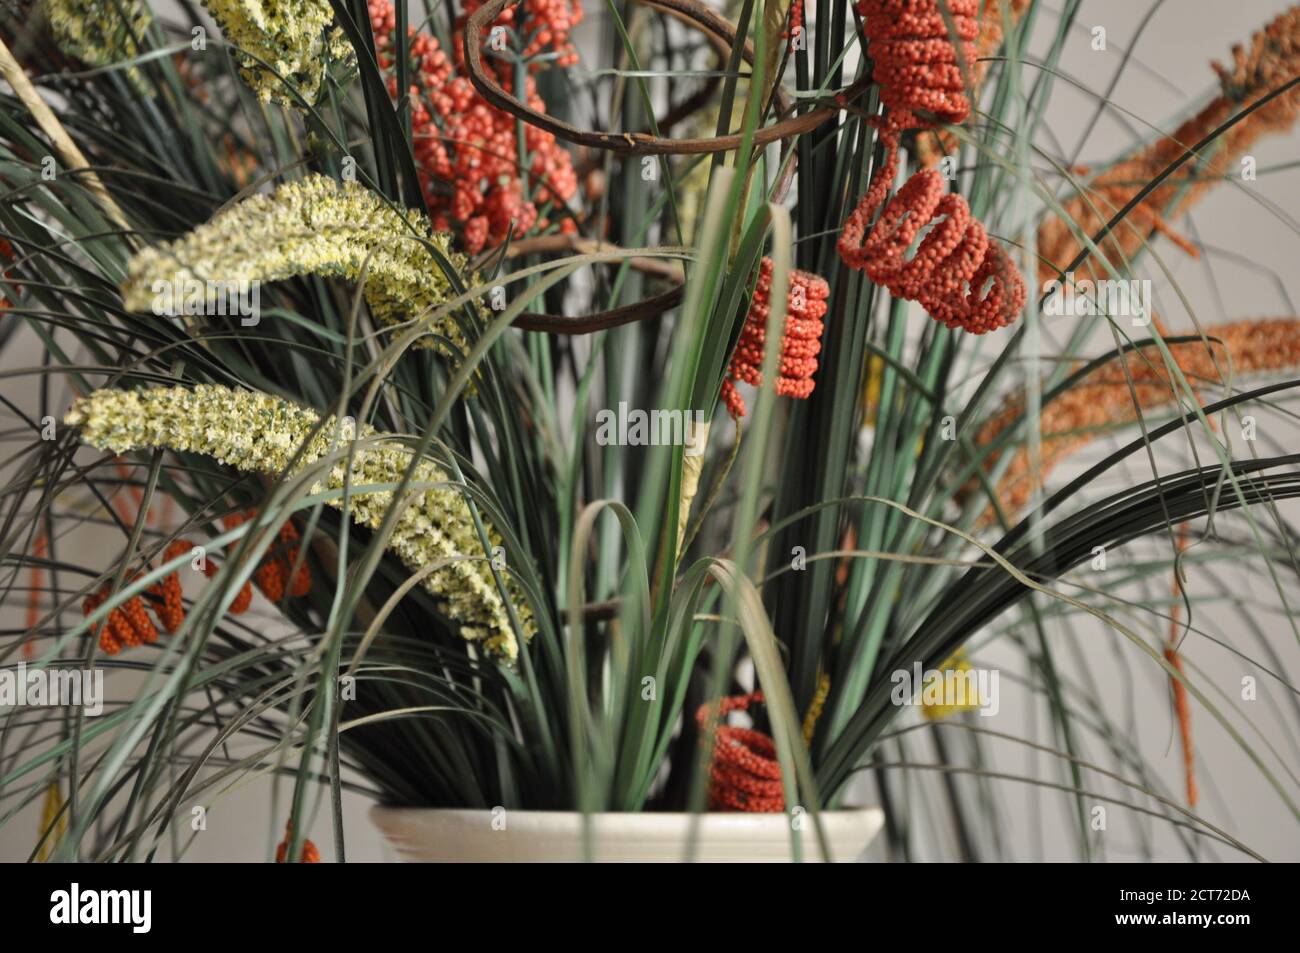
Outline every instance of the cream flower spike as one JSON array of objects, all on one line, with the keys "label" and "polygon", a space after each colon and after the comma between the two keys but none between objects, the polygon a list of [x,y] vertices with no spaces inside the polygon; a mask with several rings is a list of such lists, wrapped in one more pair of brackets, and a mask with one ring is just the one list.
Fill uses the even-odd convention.
[{"label": "cream flower spike", "polygon": [[[449,234],[431,233],[426,219],[415,211],[397,211],[364,186],[315,174],[284,185],[270,195],[257,194],[217,214],[210,221],[172,243],[144,250],[131,259],[122,292],[128,309],[150,310],[158,282],[202,282],[275,281],[303,275],[322,275],[357,282],[365,268],[365,296],[377,318],[388,325],[419,318],[451,297],[451,285],[423,240],[427,241],[459,271],[465,270],[465,258],[451,250]],[[441,334],[465,351],[464,336],[454,317],[449,315],[433,325],[417,344],[435,347]]]},{"label": "cream flower spike", "polygon": [[[333,13],[329,0],[202,0],[228,40],[249,56],[233,50],[240,65],[241,76],[263,102],[273,101],[289,105],[298,105],[285,88],[285,82],[292,84],[306,101],[313,103],[318,99],[327,62],[349,60],[352,52],[340,29],[332,27]],[[260,63],[258,59],[273,66],[283,80]]]},{"label": "cream flower spike", "polygon": [[[139,0],[44,0],[43,7],[55,42],[61,52],[91,67],[107,66],[136,56],[140,53],[139,40],[143,38],[153,21],[149,9]],[[125,70],[128,79],[139,91],[146,88],[144,78],[135,67]]]},{"label": "cream flower spike", "polygon": [[[121,453],[148,448],[201,454],[242,471],[278,475],[286,472],[299,448],[307,445],[293,472],[300,472],[332,451],[338,429],[331,416],[313,437],[311,433],[321,419],[315,412],[269,395],[212,385],[199,385],[192,389],[180,387],[133,390],[102,389],[74,402],[64,422],[80,429],[81,440],[95,448]],[[456,560],[425,578],[422,585],[437,598],[446,615],[458,623],[466,640],[482,640],[488,652],[513,662],[519,650],[514,630],[463,495],[452,487],[410,490],[411,502],[404,508],[387,544],[413,573],[443,558]],[[361,490],[363,486],[399,482],[411,458],[411,450],[396,440],[363,426],[359,433],[352,463],[350,501],[352,520],[377,530],[393,500],[393,491]],[[526,640],[535,632],[532,614],[520,587],[508,573],[501,573]],[[424,458],[418,463],[411,482],[432,485],[451,482],[446,471]],[[341,458],[311,492],[343,489],[347,459]],[[484,521],[492,547],[499,545],[500,536]],[[329,500],[330,505],[341,509],[342,497]]]}]

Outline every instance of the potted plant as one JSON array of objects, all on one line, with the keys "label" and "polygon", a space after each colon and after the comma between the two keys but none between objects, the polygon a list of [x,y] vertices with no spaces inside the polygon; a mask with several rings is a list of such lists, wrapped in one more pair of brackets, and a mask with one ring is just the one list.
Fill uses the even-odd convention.
[{"label": "potted plant", "polygon": [[[1168,240],[1196,252],[1174,223],[1263,136],[1291,130],[1297,116],[1295,14],[1281,16],[1219,72],[1221,83],[1171,136],[1144,136],[1121,161],[1096,170],[1040,146],[1050,66],[1078,36],[1070,14],[1020,0],[732,4],[647,0],[605,9],[576,0],[331,0],[153,5],[143,0],[39,0],[0,16],[1,287],[6,315],[6,404],[22,409],[3,525],[7,601],[28,616],[0,640],[4,669],[47,700],[3,709],[4,734],[25,740],[0,756],[0,832],[40,815],[32,857],[91,861],[185,857],[242,784],[272,779],[270,857],[343,860],[373,833],[344,824],[345,802],[360,794],[399,856],[419,860],[855,860],[885,825],[885,856],[988,857],[1001,824],[987,752],[1008,740],[1052,763],[1027,781],[1055,788],[1079,857],[1103,853],[1095,807],[1119,804],[1167,826],[1193,858],[1210,848],[1259,857],[1256,846],[1198,814],[1192,718],[1222,726],[1289,804],[1277,757],[1257,750],[1185,656],[1200,597],[1187,567],[1244,559],[1270,577],[1282,614],[1257,605],[1266,645],[1295,591],[1293,537],[1276,508],[1300,489],[1294,453],[1253,453],[1229,436],[1288,402],[1300,351],[1297,320],[1214,322],[1156,310],[1145,290],[1150,245]],[[1176,729],[1182,769],[1173,783],[1132,743],[1061,633],[1096,624],[1144,661]],[[981,718],[1010,708],[1012,695],[1046,726],[1017,735]],[[1111,448],[1067,480],[1072,454],[1106,438]],[[73,673],[86,680],[78,702],[47,694]],[[1046,46],[1030,44],[1046,17],[1061,21]],[[101,712],[83,705],[107,672]]]}]

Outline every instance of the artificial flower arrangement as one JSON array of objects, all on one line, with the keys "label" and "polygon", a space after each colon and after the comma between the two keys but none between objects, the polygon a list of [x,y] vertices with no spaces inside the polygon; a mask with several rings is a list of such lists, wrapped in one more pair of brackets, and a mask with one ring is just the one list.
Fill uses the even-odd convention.
[{"label": "artificial flower arrangement", "polygon": [[[1262,853],[1199,812],[1193,722],[1222,727],[1293,815],[1295,787],[1286,754],[1246,736],[1240,710],[1193,664],[1215,565],[1246,562],[1273,581],[1274,604],[1236,605],[1257,639],[1236,649],[1251,675],[1293,693],[1272,643],[1294,627],[1294,536],[1278,504],[1300,493],[1300,457],[1252,443],[1256,417],[1286,416],[1300,354],[1298,318],[1211,320],[1099,289],[1140,280],[1165,255],[1203,252],[1176,224],[1262,139],[1294,130],[1300,101],[1300,13],[1293,7],[1234,50],[1215,87],[1172,132],[1143,135],[1127,156],[1086,170],[1038,137],[1052,65],[1078,36],[1073,17],[1025,0],[640,1],[603,7],[579,0],[204,0],[162,9],[143,0],[26,0],[0,14],[1,342],[38,358],[6,360],[12,458],[3,521],[5,603],[27,613],[0,641],[5,667],[104,670],[121,686],[97,718],[38,706],[4,709],[0,829],[27,823],[32,857],[97,861],[181,856],[203,836],[190,822],[247,779],[268,775],[291,792],[268,832],[268,856],[297,861],[346,858],[345,794],[404,808],[480,810],[487,839],[502,812],[757,814],[776,819],[794,857],[829,855],[833,815],[864,797],[882,808],[889,857],[989,857],[1009,824],[992,795],[996,783],[1047,788],[1081,858],[1106,855],[1094,805],[1111,805],[1144,843],[1162,826],[1190,857]],[[1174,778],[1103,703],[1074,630],[1090,621],[1136,659],[1178,735]],[[1002,688],[1043,720],[1020,736],[980,724]],[[1039,756],[1038,774],[1013,776],[987,766],[1000,745]],[[592,421],[628,405],[638,423],[598,432]],[[1070,481],[1053,474],[1077,455],[1092,462]],[[1003,645],[1015,678],[981,662]],[[1055,284],[1087,302],[1062,314]],[[307,837],[321,815],[333,818],[326,843]],[[1030,39],[1055,16],[1046,46]]]}]

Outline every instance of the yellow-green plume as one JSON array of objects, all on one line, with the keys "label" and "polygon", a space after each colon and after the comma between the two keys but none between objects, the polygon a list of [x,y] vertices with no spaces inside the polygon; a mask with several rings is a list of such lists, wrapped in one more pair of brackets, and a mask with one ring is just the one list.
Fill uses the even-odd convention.
[{"label": "yellow-green plume", "polygon": [[[64,422],[81,430],[81,439],[91,446],[119,453],[142,449],[162,449],[206,455],[242,471],[275,475],[302,471],[338,448],[341,431],[332,417],[312,436],[320,418],[315,412],[266,394],[201,384],[193,389],[178,387],[137,390],[103,389],[75,401]],[[422,585],[437,597],[444,613],[459,624],[464,638],[483,641],[488,651],[513,661],[518,651],[515,631],[462,492],[447,485],[451,477],[433,462],[422,457],[413,473],[411,490],[387,544],[414,573],[441,560],[454,560],[425,578]],[[391,436],[363,427],[359,433],[341,435],[356,442],[352,459],[350,508],[352,520],[377,530],[394,499],[393,491],[366,490],[362,487],[399,482],[411,460],[411,450]],[[531,612],[516,581],[504,570],[500,574],[526,639],[534,630]],[[312,488],[313,493],[344,488],[347,456],[339,455]],[[499,534],[484,520],[492,547],[500,544]],[[305,444],[305,449],[290,471],[295,455]],[[328,502],[341,509],[340,496]]]},{"label": "yellow-green plume", "polygon": [[[292,84],[307,102],[314,103],[318,98],[328,61],[347,61],[352,52],[340,29],[332,26],[333,12],[329,0],[202,0],[229,42],[238,47],[234,53],[239,64],[241,76],[261,100],[297,105],[285,87],[285,82]],[[275,68],[274,74],[263,63]]]},{"label": "yellow-green plume", "polygon": [[[437,249],[459,272],[465,270],[464,258],[451,250],[449,234],[431,233],[426,219],[417,212],[395,209],[357,182],[342,182],[316,174],[284,185],[270,195],[255,195],[217,214],[213,219],[178,240],[140,252],[128,264],[128,278],[122,289],[128,309],[149,310],[159,290],[199,282],[276,281],[309,274],[359,281],[365,268],[365,296],[378,320],[391,324],[421,318],[450,298],[451,286],[429,247]],[[463,350],[465,341],[456,319],[448,315],[428,328],[432,334],[445,336]],[[425,335],[419,342],[430,347],[437,338]]]},{"label": "yellow-green plume", "polygon": [[[140,55],[140,42],[153,21],[149,9],[139,0],[44,0],[43,5],[55,43],[62,53],[92,67],[107,66]],[[133,67],[126,69],[126,76],[137,89],[143,89],[144,81],[138,70]]]}]

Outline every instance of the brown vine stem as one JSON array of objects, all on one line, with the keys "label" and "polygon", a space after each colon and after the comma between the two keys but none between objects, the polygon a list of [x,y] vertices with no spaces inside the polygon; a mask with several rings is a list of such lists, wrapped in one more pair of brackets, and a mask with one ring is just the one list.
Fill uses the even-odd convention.
[{"label": "brown vine stem", "polygon": [[[671,281],[675,286],[661,293],[632,304],[588,315],[578,316],[551,315],[533,312],[522,312],[512,324],[512,328],[564,335],[580,335],[593,333],[661,315],[682,301],[685,275],[680,267],[670,262],[643,256],[634,256],[625,260],[629,266],[639,271]],[[525,255],[567,252],[582,254],[618,254],[620,247],[575,235],[558,234],[532,237],[510,243],[504,250],[495,249],[486,253],[470,264],[472,270],[478,270],[500,253],[509,258]]]},{"label": "brown vine stem", "polygon": [[[504,255],[509,258],[538,253],[544,254],[567,252],[581,254],[618,253],[621,249],[617,245],[571,234],[553,234],[520,239],[512,242],[505,250]],[[632,267],[643,273],[678,282],[685,280],[681,267],[667,260],[647,257],[631,257],[626,262]],[[471,270],[478,270],[495,255],[499,254],[499,249],[492,249],[470,264]]]},{"label": "brown vine stem", "polygon": [[[630,155],[690,155],[707,154],[737,149],[743,140],[740,134],[700,138],[678,139],[639,133],[583,130],[533,109],[509,93],[487,74],[483,67],[481,36],[510,0],[490,0],[468,17],[465,50],[467,71],[472,84],[489,103],[531,125],[550,132],[558,138],[578,145]],[[735,28],[729,22],[696,0],[636,0],[682,19],[704,32],[723,39],[731,46],[736,42]],[[804,114],[789,116],[755,132],[753,142],[759,147],[786,140],[816,128],[837,114],[841,106],[821,106]],[[790,112],[788,98],[778,92],[778,115]],[[742,52],[745,62],[753,64],[753,51],[747,42]]]},{"label": "brown vine stem", "polygon": [[575,317],[527,312],[521,313],[511,325],[516,328],[562,335],[583,335],[621,326],[660,315],[680,303],[683,297],[683,285],[677,285],[669,290],[636,303],[584,316]]},{"label": "brown vine stem", "polygon": [[[656,124],[659,131],[666,134],[672,127],[685,120],[704,107],[712,98],[722,81],[722,75],[713,75],[705,79],[698,89],[683,101],[674,106],[670,104],[669,110]],[[718,57],[717,70],[726,69],[731,50],[731,43],[726,38],[705,30],[705,38],[713,48]],[[680,21],[691,22],[677,14],[670,14]]]}]

